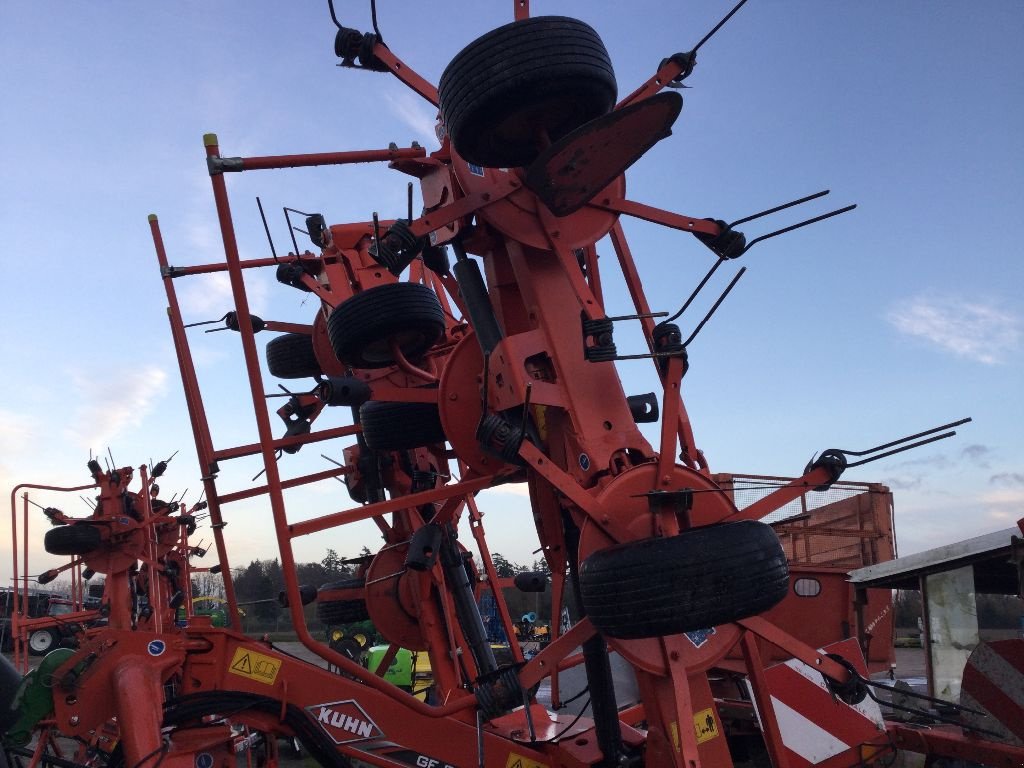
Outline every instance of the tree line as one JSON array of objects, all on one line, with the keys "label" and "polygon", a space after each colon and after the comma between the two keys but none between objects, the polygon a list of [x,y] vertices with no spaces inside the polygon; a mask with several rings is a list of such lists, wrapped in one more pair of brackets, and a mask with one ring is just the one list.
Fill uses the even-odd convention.
[{"label": "tree line", "polygon": [[[282,607],[278,595],[284,588],[283,571],[278,558],[253,560],[247,566],[232,570],[232,578],[237,601],[243,613],[243,626],[246,631],[284,631],[292,628],[288,609]],[[342,557],[333,549],[327,549],[325,556],[320,562],[297,563],[296,575],[299,585],[307,584],[316,587],[353,577],[358,567],[347,559]],[[193,581],[195,596],[204,595],[223,597],[223,584],[219,577],[212,577],[204,582]],[[304,608],[308,625],[315,626],[315,603]],[[357,557],[361,558],[373,555],[365,545]]]},{"label": "tree line", "polygon": [[[1021,621],[1024,616],[1024,601],[1015,596],[1011,596],[979,593],[976,597],[979,627],[983,629],[1017,629],[1022,627]],[[897,590],[894,601],[894,616],[895,626],[899,628],[917,628],[919,619],[923,620],[922,592],[914,590]]]},{"label": "tree line", "polygon": [[[284,584],[283,572],[278,558],[253,560],[246,566],[231,570],[237,600],[243,613],[243,627],[247,632],[286,631],[292,628],[288,610],[282,607],[278,599]],[[296,564],[297,583],[318,586],[354,577],[359,565],[353,561],[374,554],[364,546],[357,558],[345,559],[333,549],[328,549],[322,561]],[[550,588],[541,593],[523,593],[509,588],[504,594],[514,621],[529,613],[536,613],[540,620],[548,622],[551,606]],[[519,564],[497,552],[492,557],[497,574],[500,578],[512,578],[524,572],[550,573],[546,560],[536,559],[528,565]],[[193,595],[223,597],[223,583],[219,576],[201,572],[193,577]],[[307,624],[312,627],[316,625],[314,604],[305,607]]]}]

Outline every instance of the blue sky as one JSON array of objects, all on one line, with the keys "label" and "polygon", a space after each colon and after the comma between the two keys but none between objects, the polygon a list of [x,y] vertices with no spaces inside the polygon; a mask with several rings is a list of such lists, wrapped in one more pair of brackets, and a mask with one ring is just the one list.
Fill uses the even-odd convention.
[{"label": "blue sky", "polygon": [[[864,448],[967,415],[975,418],[956,438],[847,473],[847,479],[888,483],[893,490],[902,553],[1009,526],[1024,513],[1023,263],[1017,225],[1024,207],[1024,102],[1020,85],[1024,7],[1021,3],[829,2],[752,0],[701,52],[675,131],[628,174],[628,197],[690,215],[733,219],[823,188],[833,195],[807,206],[807,216],[856,201],[857,211],[758,246],[741,260],[750,270],[692,347],[684,392],[698,442],[715,471],[797,475],[813,453],[829,447]],[[0,165],[2,169],[0,319],[0,489],[22,482],[82,484],[90,448],[135,465],[180,451],[163,486],[195,497],[199,482],[146,216],[159,214],[172,265],[222,259],[200,137],[217,131],[226,156],[373,148],[416,140],[432,148],[433,109],[391,77],[335,68],[332,25],[323,2],[60,3],[43,0],[0,8]],[[261,195],[279,251],[288,248],[281,206],[324,212],[332,223],[404,211],[405,177],[381,167],[259,172],[228,178],[243,256],[268,255],[254,199]],[[691,46],[729,9],[718,2],[683,3],[670,13],[657,3],[533,2],[533,14],[565,14],[592,23],[608,46],[623,96],[653,72],[662,57]],[[511,2],[404,4],[380,0],[379,22],[391,49],[432,82],[462,45],[512,16]],[[625,226],[653,307],[673,312],[713,261],[709,252],[687,235],[628,220]],[[218,446],[249,442],[255,435],[236,335],[192,335]],[[521,562],[532,558],[526,499],[512,490],[485,497],[491,548]],[[267,512],[260,503],[227,507],[233,565],[276,554]],[[247,278],[253,310],[265,318],[307,322],[314,309],[266,273]],[[177,284],[190,321],[219,318],[231,307],[224,280],[199,278]],[[332,483],[288,494],[290,516],[300,519],[349,506],[343,488]],[[319,559],[328,545],[347,555],[374,541],[373,530],[329,532],[297,544],[299,559]],[[653,388],[649,363],[619,364],[629,392]],[[246,488],[261,467],[253,462],[224,468],[222,489]],[[286,476],[323,468],[320,446],[308,446],[284,467]],[[355,2],[338,4],[343,23],[368,29],[369,9]],[[629,312],[626,297],[606,266],[609,314]],[[799,219],[793,212],[745,228],[748,238]],[[700,308],[705,310],[739,263],[721,271]],[[640,340],[622,333],[620,351],[640,351]],[[75,497],[61,503],[68,512],[87,512]]]}]

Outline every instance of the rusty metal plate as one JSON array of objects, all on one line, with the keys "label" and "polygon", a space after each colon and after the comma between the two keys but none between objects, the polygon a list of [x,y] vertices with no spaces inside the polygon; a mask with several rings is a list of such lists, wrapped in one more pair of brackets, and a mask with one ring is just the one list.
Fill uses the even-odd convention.
[{"label": "rusty metal plate", "polygon": [[582,208],[601,190],[623,173],[655,144],[671,134],[671,128],[682,109],[682,98],[677,92],[665,92],[590,121],[546,149],[527,169],[525,183],[556,216],[567,216]]}]

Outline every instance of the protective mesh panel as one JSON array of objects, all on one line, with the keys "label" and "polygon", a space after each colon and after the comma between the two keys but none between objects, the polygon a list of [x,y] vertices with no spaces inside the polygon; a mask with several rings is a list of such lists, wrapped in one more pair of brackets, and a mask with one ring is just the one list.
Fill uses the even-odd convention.
[{"label": "protective mesh panel", "polygon": [[[853,569],[891,559],[894,555],[892,523],[892,496],[888,488],[877,484],[837,482],[824,492],[812,491],[761,518],[775,528],[791,563]],[[726,489],[731,491],[736,506],[742,510],[761,500],[789,482],[789,478],[735,475],[718,475],[715,479]]]}]

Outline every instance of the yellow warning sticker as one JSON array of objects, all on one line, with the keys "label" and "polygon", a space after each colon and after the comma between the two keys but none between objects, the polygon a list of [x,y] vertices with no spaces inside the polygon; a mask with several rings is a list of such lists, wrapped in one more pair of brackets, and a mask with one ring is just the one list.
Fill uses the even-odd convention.
[{"label": "yellow warning sticker", "polygon": [[509,754],[506,764],[506,768],[550,768],[547,764],[540,763],[526,756],[518,754],[513,752]]},{"label": "yellow warning sticker", "polygon": [[720,735],[719,727],[712,708],[708,708],[694,714],[694,725],[697,743],[700,744],[715,738]]},{"label": "yellow warning sticker", "polygon": [[282,663],[279,659],[256,652],[246,648],[237,648],[229,667],[229,672],[269,685],[273,685]]}]

